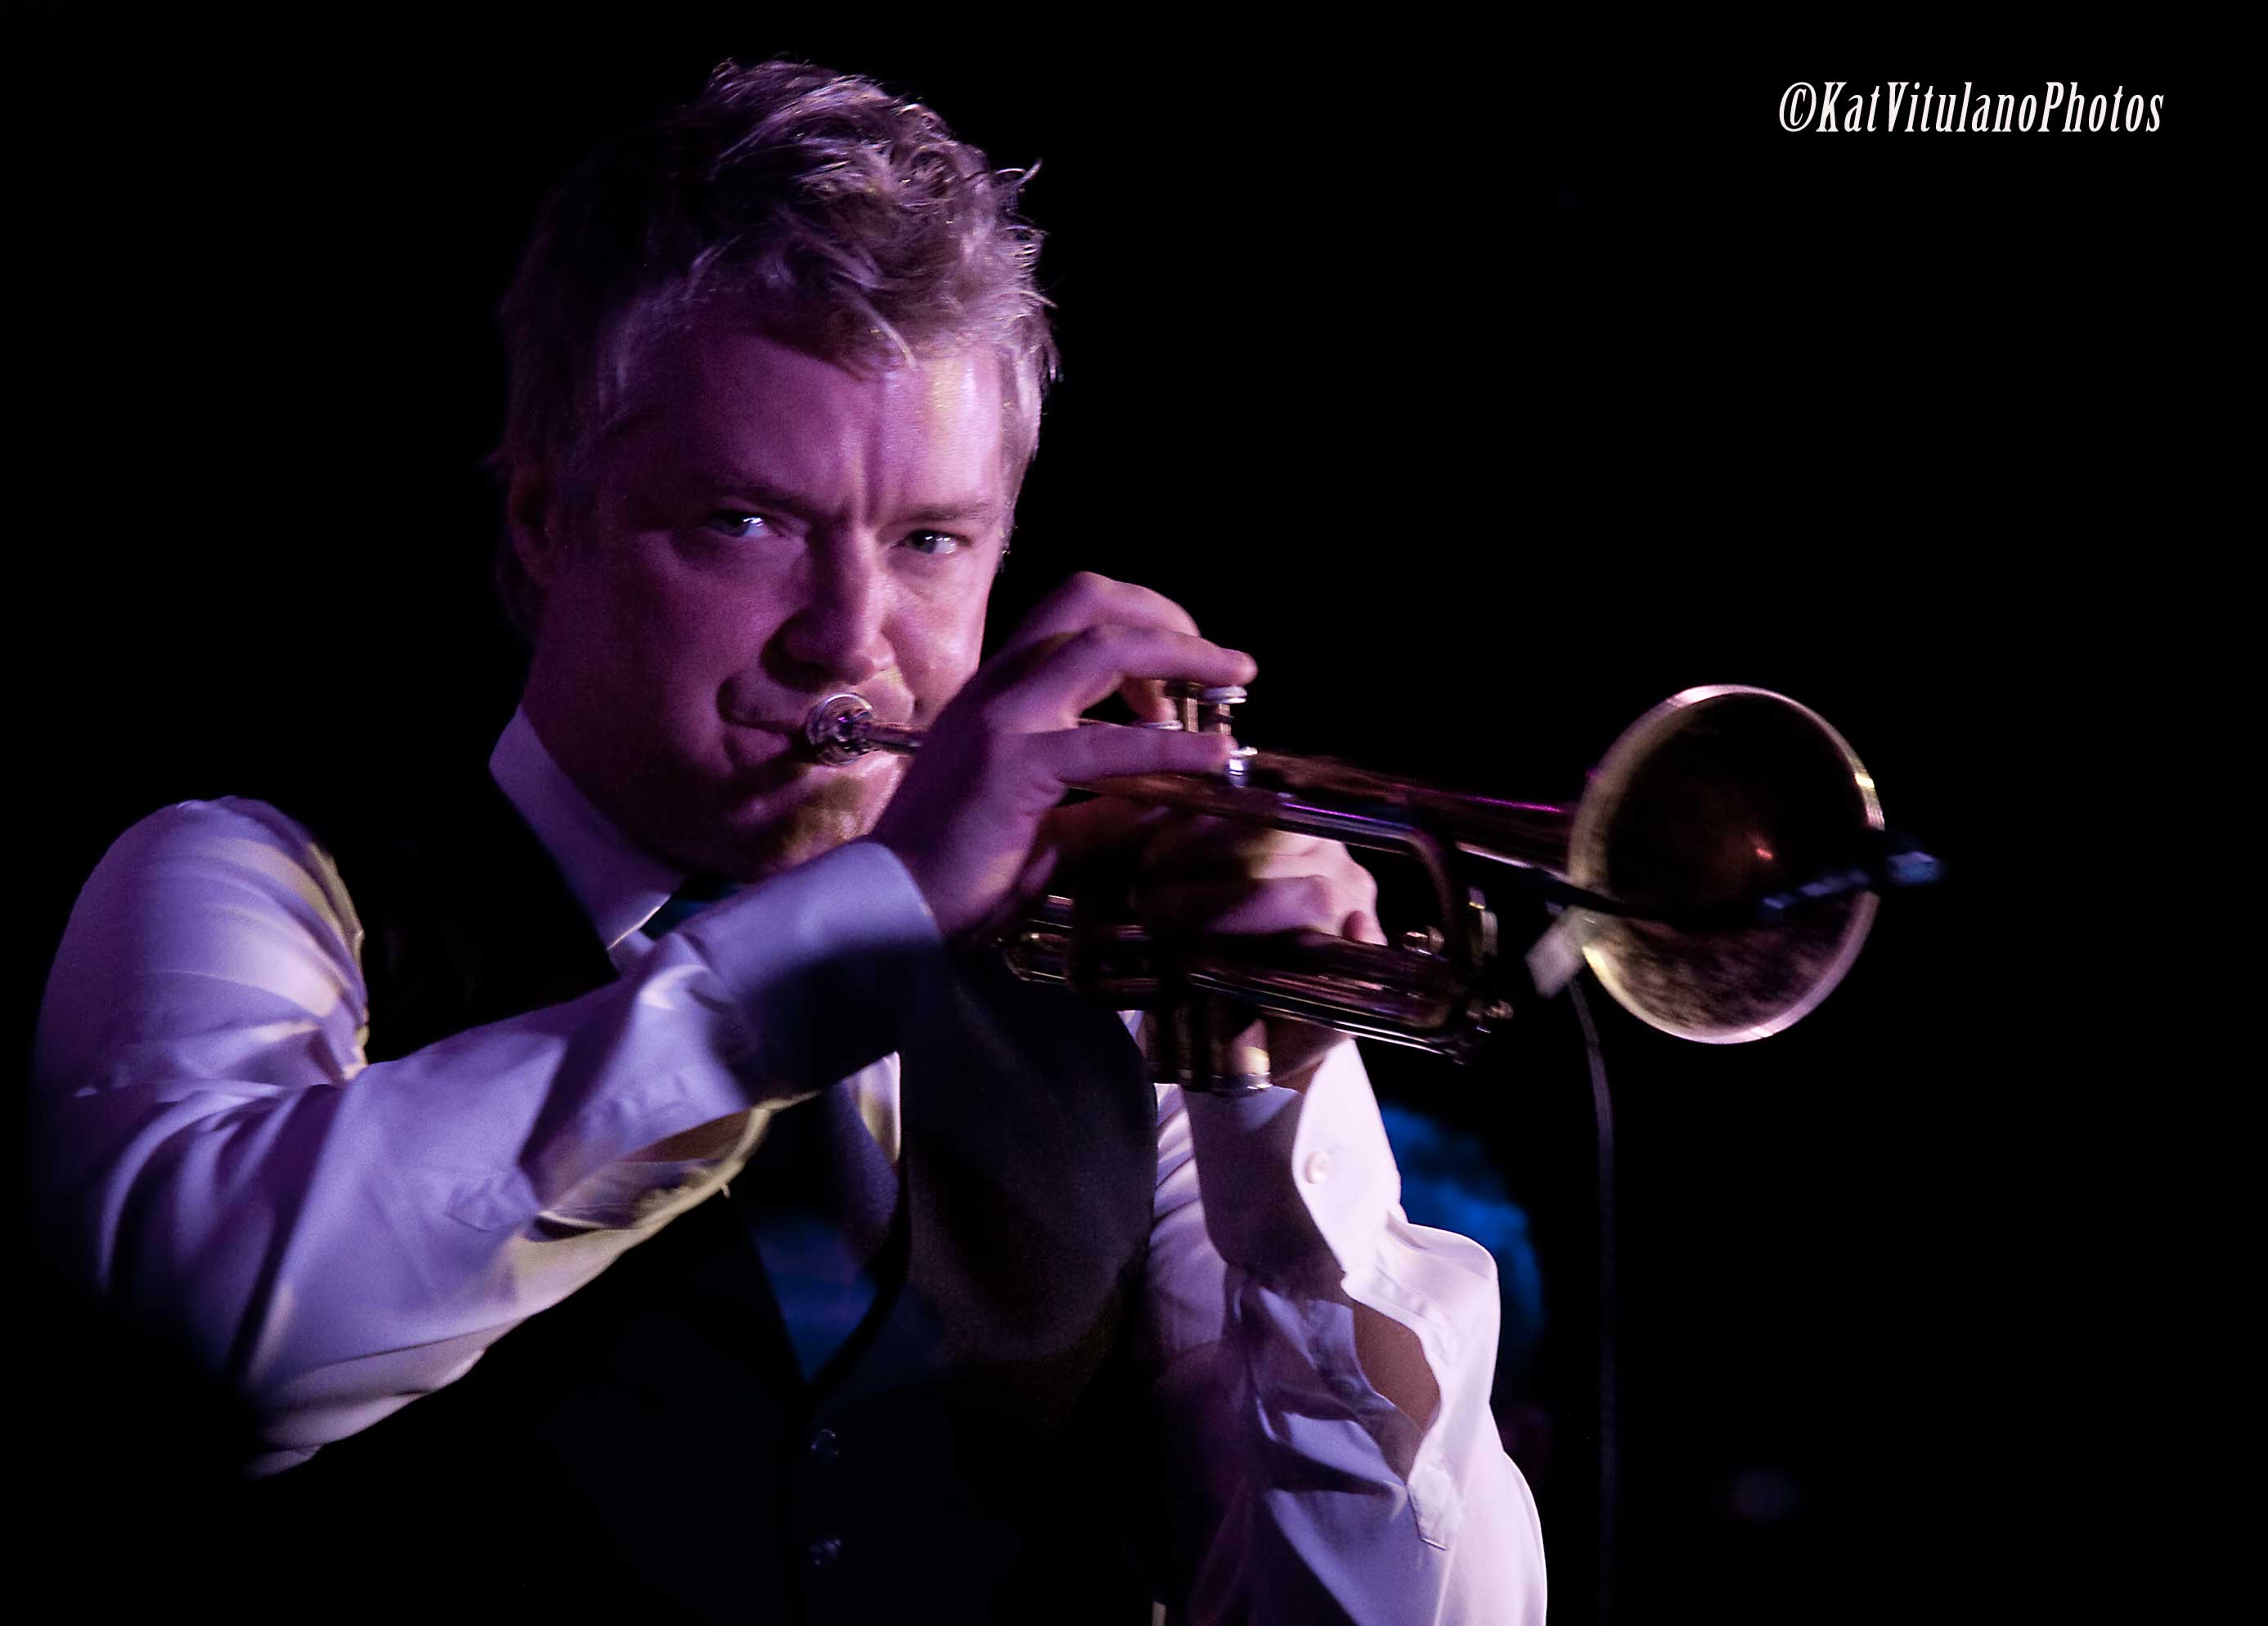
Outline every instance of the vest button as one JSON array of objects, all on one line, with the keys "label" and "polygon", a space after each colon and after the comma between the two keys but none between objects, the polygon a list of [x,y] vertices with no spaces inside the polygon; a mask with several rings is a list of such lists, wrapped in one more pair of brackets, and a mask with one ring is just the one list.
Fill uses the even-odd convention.
[{"label": "vest button", "polygon": [[839,1538],[828,1537],[809,1542],[806,1549],[806,1563],[814,1570],[826,1570],[834,1566],[842,1556],[843,1542]]},{"label": "vest button", "polygon": [[833,1463],[840,1455],[839,1438],[832,1429],[821,1427],[810,1437],[807,1445],[808,1454],[815,1461],[822,1465]]}]

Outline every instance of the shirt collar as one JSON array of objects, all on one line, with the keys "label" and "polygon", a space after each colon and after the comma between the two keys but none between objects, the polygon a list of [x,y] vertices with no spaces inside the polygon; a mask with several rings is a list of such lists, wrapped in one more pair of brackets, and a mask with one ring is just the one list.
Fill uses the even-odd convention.
[{"label": "shirt collar", "polygon": [[516,710],[490,756],[490,769],[494,780],[550,854],[610,954],[640,930],[685,879],[686,872],[644,851],[594,806],[559,766],[539,737],[523,706]]}]

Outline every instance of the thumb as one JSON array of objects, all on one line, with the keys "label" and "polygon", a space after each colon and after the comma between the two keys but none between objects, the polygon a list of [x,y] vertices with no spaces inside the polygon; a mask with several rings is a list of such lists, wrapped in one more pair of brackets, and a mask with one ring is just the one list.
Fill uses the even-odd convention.
[{"label": "thumb", "polygon": [[1340,935],[1349,940],[1381,946],[1388,945],[1388,940],[1377,916],[1368,910],[1358,910],[1349,914],[1343,922]]}]

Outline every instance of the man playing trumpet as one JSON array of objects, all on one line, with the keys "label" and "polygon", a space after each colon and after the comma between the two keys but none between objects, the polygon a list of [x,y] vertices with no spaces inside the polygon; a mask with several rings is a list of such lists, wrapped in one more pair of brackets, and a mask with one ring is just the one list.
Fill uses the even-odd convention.
[{"label": "man playing trumpet", "polygon": [[[74,912],[41,1015],[39,1134],[48,1213],[71,1269],[122,1319],[163,1333],[247,1410],[252,1490],[224,1516],[261,1537],[239,1556],[384,1609],[490,1619],[497,1604],[694,1619],[1144,1620],[1153,1597],[1186,1620],[1541,1621],[1544,1571],[1532,1502],[1490,1418],[1498,1289],[1484,1250],[1402,1218],[1393,1162],[1355,1046],[1330,1032],[1274,1025],[1277,1089],[1233,1099],[1154,1085],[1118,1019],[1005,975],[985,945],[1062,868],[1136,850],[1145,916],[1162,930],[1380,937],[1370,878],[1337,845],[1063,798],[1067,786],[1108,774],[1220,768],[1225,736],[1079,724],[1109,695],[1162,718],[1164,682],[1244,683],[1256,668],[1154,592],[1077,576],[980,665],[985,616],[1055,359],[1013,186],[934,116],[863,81],[771,63],[718,70],[699,99],[598,155],[549,202],[504,308],[511,368],[502,585],[533,646],[527,687],[482,776],[410,810],[185,802],[142,821],[102,861]],[[929,734],[920,754],[816,767],[800,747],[807,708],[841,688]]]}]

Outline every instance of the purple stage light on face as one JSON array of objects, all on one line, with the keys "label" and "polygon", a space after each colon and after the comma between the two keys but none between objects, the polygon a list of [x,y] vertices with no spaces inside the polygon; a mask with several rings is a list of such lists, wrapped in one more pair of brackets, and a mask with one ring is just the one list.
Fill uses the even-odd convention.
[{"label": "purple stage light on face", "polygon": [[814,697],[855,688],[887,723],[926,725],[976,667],[1008,504],[1001,472],[1000,376],[990,351],[939,354],[866,376],[757,335],[717,327],[655,351],[653,401],[596,456],[574,544],[530,549],[545,601],[526,702],[530,717],[563,767],[622,831],[686,867],[753,880],[817,856],[868,831],[902,773],[902,761],[880,752],[822,772],[810,760],[805,724]]}]

